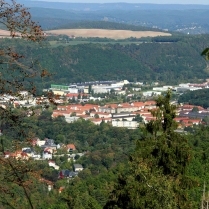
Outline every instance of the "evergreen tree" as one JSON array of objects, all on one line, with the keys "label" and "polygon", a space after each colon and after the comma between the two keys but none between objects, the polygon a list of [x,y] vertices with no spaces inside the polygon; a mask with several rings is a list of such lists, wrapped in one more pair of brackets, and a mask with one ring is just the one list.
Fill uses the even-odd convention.
[{"label": "evergreen tree", "polygon": [[113,192],[111,194],[110,201],[106,204],[105,208],[144,209],[154,208],[157,209],[166,208],[177,209],[192,208],[190,201],[188,199],[188,191],[196,184],[187,174],[187,167],[191,158],[191,150],[187,142],[187,139],[185,135],[181,135],[174,131],[178,127],[174,120],[176,113],[176,106],[170,103],[171,93],[169,90],[164,96],[159,96],[156,100],[157,109],[151,112],[156,119],[151,121],[145,125],[144,135],[141,140],[138,140],[135,152],[130,156],[128,172],[119,176],[118,181]]}]

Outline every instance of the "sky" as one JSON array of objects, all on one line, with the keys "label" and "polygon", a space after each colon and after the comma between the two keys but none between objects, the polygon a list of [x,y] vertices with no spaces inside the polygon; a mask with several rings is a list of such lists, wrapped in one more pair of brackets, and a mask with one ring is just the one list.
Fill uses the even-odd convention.
[{"label": "sky", "polygon": [[135,3],[145,3],[162,4],[198,4],[209,5],[209,0],[42,0],[42,1],[59,2],[79,3],[114,3],[118,2]]}]

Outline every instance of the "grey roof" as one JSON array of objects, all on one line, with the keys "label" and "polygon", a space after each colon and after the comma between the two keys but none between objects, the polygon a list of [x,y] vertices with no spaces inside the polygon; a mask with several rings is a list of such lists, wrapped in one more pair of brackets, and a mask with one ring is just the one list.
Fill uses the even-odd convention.
[{"label": "grey roof", "polygon": [[74,168],[82,168],[84,167],[80,164],[74,164]]},{"label": "grey roof", "polygon": [[[181,111],[179,115],[181,117],[186,117],[184,116],[191,118],[198,118],[202,119],[207,116],[209,116],[209,113],[203,112],[204,113],[195,112],[189,111],[191,112],[186,111]],[[185,113],[187,112],[187,114]]]},{"label": "grey roof", "polygon": [[54,142],[54,140],[52,139],[46,139],[45,145],[51,145],[49,146],[54,145],[55,145]]}]

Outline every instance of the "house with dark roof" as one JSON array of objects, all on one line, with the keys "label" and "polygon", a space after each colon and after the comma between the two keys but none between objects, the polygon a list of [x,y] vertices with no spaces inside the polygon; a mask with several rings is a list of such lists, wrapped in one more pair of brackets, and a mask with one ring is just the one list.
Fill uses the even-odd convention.
[{"label": "house with dark roof", "polygon": [[53,139],[50,139],[46,138],[45,140],[45,144],[40,147],[44,149],[46,148],[50,148],[54,150],[58,149],[57,148],[57,145],[55,144]]},{"label": "house with dark roof", "polygon": [[67,169],[65,170],[61,170],[59,173],[58,179],[59,177],[59,179],[68,178],[73,178],[78,175],[78,172],[71,171]]}]

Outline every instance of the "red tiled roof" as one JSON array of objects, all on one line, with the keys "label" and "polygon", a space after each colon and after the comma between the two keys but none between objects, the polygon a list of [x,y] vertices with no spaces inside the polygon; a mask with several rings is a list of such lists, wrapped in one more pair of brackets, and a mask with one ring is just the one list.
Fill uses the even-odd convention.
[{"label": "red tiled roof", "polygon": [[117,108],[118,106],[118,104],[108,104],[103,107],[109,108],[109,107],[113,109]]},{"label": "red tiled roof", "polygon": [[154,117],[146,117],[146,121],[150,121],[155,120],[157,119]]},{"label": "red tiled roof", "polygon": [[192,105],[185,104],[179,108],[184,109],[194,109],[192,108],[196,107],[200,110],[204,110],[204,108],[200,106]]},{"label": "red tiled roof", "polygon": [[176,121],[177,122],[189,119],[188,117],[177,117],[173,119]]},{"label": "red tiled roof", "polygon": [[97,122],[99,121],[102,121],[104,119],[102,118],[92,118],[89,120]]},{"label": "red tiled roof", "polygon": [[145,106],[145,103],[143,102],[133,102],[134,106],[137,107],[141,107]]},{"label": "red tiled roof", "polygon": [[66,146],[68,149],[75,150],[76,150],[76,148],[74,144],[69,144]]},{"label": "red tiled roof", "polygon": [[79,94],[77,93],[70,93],[66,94],[66,97],[78,97]]}]

